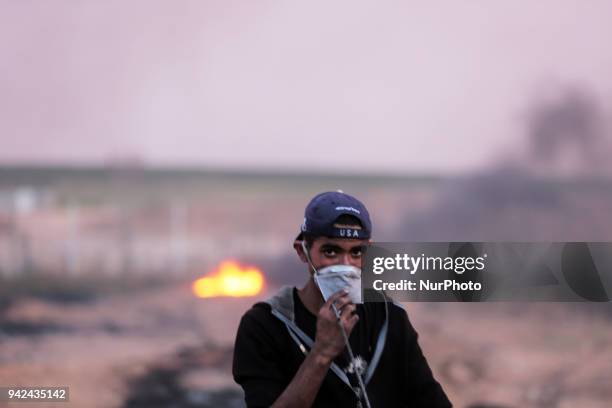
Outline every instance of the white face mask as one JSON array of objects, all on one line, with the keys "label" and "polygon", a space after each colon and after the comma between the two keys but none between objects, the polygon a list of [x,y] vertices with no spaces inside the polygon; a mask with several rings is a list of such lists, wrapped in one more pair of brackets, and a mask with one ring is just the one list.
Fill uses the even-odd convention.
[{"label": "white face mask", "polygon": [[328,266],[320,269],[314,275],[314,279],[322,294],[325,301],[334,293],[342,289],[346,289],[351,300],[354,304],[362,303],[361,278],[361,269],[353,266],[340,264]]},{"label": "white face mask", "polygon": [[362,303],[361,276],[361,269],[350,265],[341,264],[328,266],[317,270],[312,263],[304,242],[302,242],[302,247],[306,255],[309,264],[314,272],[313,278],[320,290],[325,301],[334,293],[342,289],[347,290],[351,301],[356,304]]}]

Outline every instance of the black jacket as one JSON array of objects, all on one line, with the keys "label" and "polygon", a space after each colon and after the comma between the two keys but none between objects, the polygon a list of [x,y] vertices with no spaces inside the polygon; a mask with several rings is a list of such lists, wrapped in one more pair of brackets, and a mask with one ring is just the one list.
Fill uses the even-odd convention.
[{"label": "black jacket", "polygon": [[[314,341],[316,329],[316,317],[308,311],[299,299],[296,288],[285,287],[276,295],[267,301],[256,304],[242,316],[235,343],[233,369],[234,380],[244,388],[246,404],[249,408],[270,406],[280,395],[291,381],[304,359],[304,353],[299,344],[307,351],[309,347],[293,334],[293,339],[285,322],[296,325]],[[356,306],[360,319],[351,333],[349,340],[355,354],[361,356],[370,364],[375,353],[378,337],[388,315],[388,329],[379,360],[367,385],[367,390],[372,408],[403,407],[444,408],[452,406],[438,382],[434,378],[417,342],[417,334],[403,308],[391,302],[374,302]],[[312,407],[355,407],[358,399],[351,387],[341,380],[331,369],[323,381]],[[348,362],[343,354],[335,360],[338,367],[345,369]],[[349,374],[348,379],[352,385],[356,385],[356,379]]]}]

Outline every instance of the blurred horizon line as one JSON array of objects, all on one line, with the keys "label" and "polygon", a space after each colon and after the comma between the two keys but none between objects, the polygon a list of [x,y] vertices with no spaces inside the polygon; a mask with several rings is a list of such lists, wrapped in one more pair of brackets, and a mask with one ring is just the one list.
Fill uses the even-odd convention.
[{"label": "blurred horizon line", "polygon": [[25,171],[78,172],[102,173],[107,172],[124,172],[136,173],[140,172],[153,174],[160,173],[174,173],[178,175],[215,175],[265,177],[337,177],[351,179],[359,178],[392,180],[419,179],[431,181],[440,180],[453,175],[449,172],[417,171],[356,170],[355,169],[341,170],[333,168],[322,168],[318,166],[310,168],[295,167],[249,166],[242,167],[188,163],[183,164],[175,163],[153,163],[142,161],[123,160],[119,161],[98,162],[86,161],[0,161],[0,179],[3,173]]},{"label": "blurred horizon line", "polygon": [[0,162],[0,185],[12,184],[10,178],[18,175],[22,183],[34,172],[38,176],[43,174],[48,178],[81,173],[93,176],[118,175],[134,176],[140,174],[154,176],[162,176],[166,175],[195,177],[200,176],[248,178],[256,178],[339,179],[349,181],[361,181],[412,182],[430,184],[496,173],[519,174],[528,175],[533,181],[561,183],[601,182],[607,184],[612,182],[612,175],[604,174],[580,174],[569,177],[561,175],[536,173],[514,162],[501,167],[483,167],[479,169],[460,172],[424,171],[347,170],[343,171],[331,168],[314,168],[259,166],[236,167],[188,163],[184,164],[154,163],[130,160],[126,161],[92,162],[62,161],[8,161]]}]

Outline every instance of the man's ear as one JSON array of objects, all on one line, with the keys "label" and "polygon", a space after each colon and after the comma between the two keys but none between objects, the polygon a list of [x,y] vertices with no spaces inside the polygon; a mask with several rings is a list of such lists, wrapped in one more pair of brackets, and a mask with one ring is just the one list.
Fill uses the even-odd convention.
[{"label": "man's ear", "polygon": [[307,258],[302,246],[302,241],[298,240],[295,240],[293,244],[294,249],[295,249],[298,256],[303,263],[308,263]]}]

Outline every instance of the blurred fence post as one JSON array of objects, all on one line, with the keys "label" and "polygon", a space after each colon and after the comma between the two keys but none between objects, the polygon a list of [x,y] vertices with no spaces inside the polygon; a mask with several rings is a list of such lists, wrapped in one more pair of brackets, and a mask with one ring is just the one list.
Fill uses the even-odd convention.
[{"label": "blurred fence post", "polygon": [[122,255],[122,259],[121,266],[123,275],[128,275],[132,273],[133,266],[132,253],[132,245],[133,235],[130,216],[131,217],[130,211],[125,206],[120,208],[121,215],[119,229],[119,234],[120,236],[118,241],[120,246],[119,250]]},{"label": "blurred fence post", "polygon": [[174,275],[184,272],[186,264],[184,232],[186,215],[186,209],[185,204],[181,202],[173,201],[170,208],[170,224],[171,246],[171,267]]},{"label": "blurred fence post", "polygon": [[23,187],[15,190],[12,195],[12,206],[10,210],[10,224],[11,244],[13,255],[13,273],[21,275],[34,272],[31,250],[31,243],[29,238],[25,232],[21,231],[21,227],[20,223],[22,215],[28,214],[35,205],[35,193],[29,188]]},{"label": "blurred fence post", "polygon": [[68,209],[69,236],[66,247],[66,251],[65,266],[68,274],[73,275],[80,273],[80,236],[79,232],[80,216],[80,209],[78,205],[71,205]]}]

